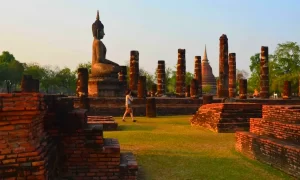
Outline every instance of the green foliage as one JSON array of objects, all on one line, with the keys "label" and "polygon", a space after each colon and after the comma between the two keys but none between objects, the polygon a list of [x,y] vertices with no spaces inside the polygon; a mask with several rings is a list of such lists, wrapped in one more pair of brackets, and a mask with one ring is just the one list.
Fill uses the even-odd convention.
[{"label": "green foliage", "polygon": [[1,55],[0,56],[0,64],[5,63],[9,63],[16,60],[14,56],[7,51],[3,51]]},{"label": "green foliage", "polygon": [[[269,75],[270,93],[277,92],[282,92],[284,81],[289,80],[292,84],[292,91],[297,93],[297,89],[300,71],[300,49],[299,45],[295,42],[286,42],[278,45],[273,55],[269,54]],[[259,82],[260,76],[260,55],[261,54],[257,53],[250,58],[251,64],[250,66],[251,76],[248,81],[248,91],[252,93],[255,89],[259,90],[260,89],[259,85],[260,81]]]},{"label": "green foliage", "polygon": [[186,72],[185,81],[186,85],[190,85],[193,78],[194,78],[194,74],[193,74],[190,72]]},{"label": "green foliage", "polygon": [[203,93],[207,94],[211,92],[212,88],[210,85],[204,85],[202,88]]},{"label": "green foliage", "polygon": [[68,94],[72,91],[73,93],[76,89],[76,76],[75,72],[73,72],[68,68],[66,67],[61,70],[57,72],[56,76],[58,85],[62,87],[66,90]]},{"label": "green foliage", "polygon": [[76,70],[77,72],[78,68],[87,68],[89,73],[91,73],[91,62],[87,61],[89,62],[84,63],[80,63],[77,67]]}]

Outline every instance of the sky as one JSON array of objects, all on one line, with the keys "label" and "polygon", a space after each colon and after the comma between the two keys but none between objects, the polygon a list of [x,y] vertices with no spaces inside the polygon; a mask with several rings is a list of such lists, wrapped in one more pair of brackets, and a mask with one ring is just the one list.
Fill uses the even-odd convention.
[{"label": "sky", "polygon": [[106,58],[124,66],[129,60],[131,50],[138,50],[140,66],[151,73],[155,72],[158,60],[165,60],[167,67],[175,68],[177,61],[177,49],[181,48],[186,49],[186,66],[188,72],[194,72],[194,56],[203,56],[205,44],[207,48],[208,58],[213,70],[214,75],[218,77],[219,69],[219,38],[223,33],[228,36],[229,52],[236,53],[237,69],[249,71],[250,56],[260,52],[260,46],[269,46],[269,53],[273,53],[278,43],[283,43],[289,41],[300,42],[300,25],[299,21],[300,13],[300,0],[187,0],[183,1],[167,0],[32,0],[0,0],[0,53],[7,50],[14,55],[17,60],[28,63],[36,62],[42,65],[57,66],[61,68],[68,67],[73,70],[81,63],[91,61],[92,53],[92,43],[93,39],[91,25],[95,21],[97,9],[100,13],[100,19],[105,27],[105,36],[103,41],[107,48]]}]

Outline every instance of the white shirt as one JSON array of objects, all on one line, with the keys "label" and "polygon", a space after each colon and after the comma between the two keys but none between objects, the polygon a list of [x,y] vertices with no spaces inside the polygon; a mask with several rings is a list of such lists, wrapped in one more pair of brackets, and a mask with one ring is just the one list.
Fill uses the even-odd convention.
[{"label": "white shirt", "polygon": [[132,104],[130,103],[134,100],[133,99],[130,95],[126,95],[125,100],[125,104],[126,106]]}]

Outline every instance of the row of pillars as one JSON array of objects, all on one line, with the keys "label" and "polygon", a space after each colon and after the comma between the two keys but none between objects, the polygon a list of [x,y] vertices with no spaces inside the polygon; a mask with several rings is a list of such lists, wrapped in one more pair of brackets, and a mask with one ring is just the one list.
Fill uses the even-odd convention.
[{"label": "row of pillars", "polygon": [[[186,52],[185,49],[178,49],[178,58],[176,76],[176,97],[202,97],[202,83],[201,60],[201,56],[195,56],[195,67],[194,78],[190,84],[186,85],[185,81],[186,75],[186,60],[185,56]],[[139,51],[131,51],[130,56],[130,77],[129,88],[134,91],[138,91],[139,97],[143,97],[146,95],[143,87],[138,87],[145,84],[144,77],[139,75]],[[151,91],[151,96],[163,96],[166,92],[166,82],[165,61],[163,60],[158,60],[158,64],[156,72],[157,78],[157,84],[153,84]],[[120,73],[119,76],[120,78]]]},{"label": "row of pillars", "polygon": [[[219,79],[217,83],[217,89],[218,89],[217,93],[218,97],[224,98],[229,97],[235,97],[236,95],[236,53],[228,53],[228,38],[224,33],[219,40],[219,75]],[[261,46],[260,67],[260,98],[269,98],[269,68],[268,61],[269,63],[268,54],[268,46]],[[247,96],[247,90],[243,89],[247,87],[247,80],[240,80],[240,98],[245,99]]]}]

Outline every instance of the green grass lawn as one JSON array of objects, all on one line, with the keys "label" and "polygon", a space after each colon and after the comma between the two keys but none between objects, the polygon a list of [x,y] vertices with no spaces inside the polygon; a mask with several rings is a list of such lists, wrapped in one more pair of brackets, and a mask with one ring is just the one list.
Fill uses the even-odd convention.
[{"label": "green grass lawn", "polygon": [[171,116],[169,117],[148,118],[142,117],[135,118],[139,122],[133,123],[128,116],[126,122],[122,122],[120,118],[115,118],[119,124],[119,131],[109,132],[104,132],[104,138],[117,138],[120,143],[122,151],[130,151],[134,153],[140,166],[139,173],[140,179],[169,180],[227,179],[239,179],[243,180],[262,179],[270,180],[279,179],[292,179],[282,172],[262,163],[247,158],[235,151],[235,138],[234,133],[220,134],[198,127],[191,127],[189,123],[190,116]]}]

